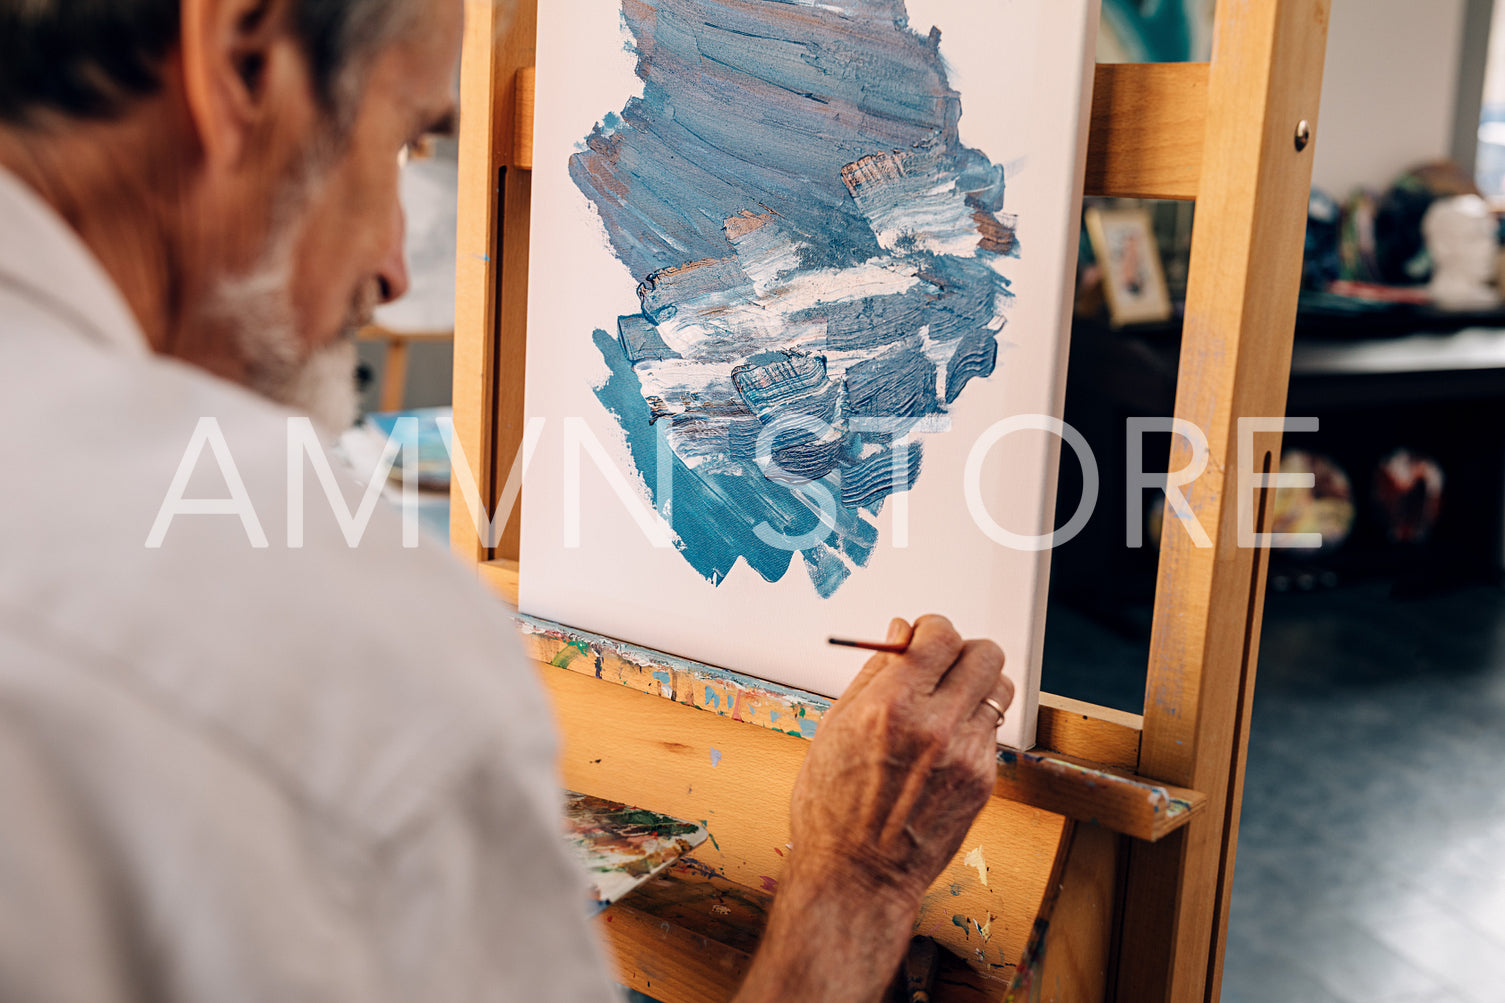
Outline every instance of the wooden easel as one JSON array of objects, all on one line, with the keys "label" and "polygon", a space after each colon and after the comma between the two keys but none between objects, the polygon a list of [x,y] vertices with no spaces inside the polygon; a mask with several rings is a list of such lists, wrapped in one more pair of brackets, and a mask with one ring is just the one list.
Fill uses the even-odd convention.
[{"label": "wooden easel", "polygon": [[[1210,64],[1103,65],[1096,69],[1087,194],[1198,200],[1175,413],[1205,431],[1211,461],[1188,495],[1214,546],[1201,549],[1171,521],[1164,531],[1143,717],[1043,694],[1036,751],[1001,755],[998,786],[957,858],[931,891],[918,927],[958,957],[943,976],[936,998],[1179,1001],[1218,999],[1262,609],[1264,554],[1240,543],[1239,418],[1284,415],[1312,156],[1300,124],[1315,133],[1330,0],[1221,0]],[[567,787],[708,824],[716,843],[647,898],[620,903],[601,917],[624,981],[670,1003],[730,996],[755,942],[757,914],[781,872],[790,787],[826,701],[552,625],[524,621],[525,635],[557,704]],[[487,500],[497,498],[521,439],[536,1],[468,0],[462,90],[454,429]],[[494,551],[483,549],[459,493],[451,509],[453,546],[498,590],[516,597],[517,519]],[[1278,469],[1279,436],[1257,434],[1251,470]],[[1266,528],[1264,492],[1250,494],[1243,524]],[[1170,469],[1190,463],[1190,445],[1177,439]]]}]

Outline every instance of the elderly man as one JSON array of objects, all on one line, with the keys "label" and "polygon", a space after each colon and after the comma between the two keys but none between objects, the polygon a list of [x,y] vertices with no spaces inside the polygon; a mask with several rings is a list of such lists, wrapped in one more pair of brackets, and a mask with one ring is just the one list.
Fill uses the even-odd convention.
[{"label": "elderly man", "polygon": [[[396,515],[378,514],[358,547],[348,546],[330,512],[311,512],[301,546],[287,546],[286,419],[301,412],[336,430],[353,414],[351,330],[406,286],[396,192],[399,150],[453,118],[461,0],[0,0],[0,419],[9,435],[0,530],[0,1000],[16,1001],[611,999],[611,982],[584,917],[580,881],[557,837],[559,804],[547,710],[500,608],[442,550],[403,548]],[[794,791],[793,853],[743,999],[871,1000],[894,972],[924,891],[955,851],[992,785],[995,709],[1012,698],[995,645],[961,639],[943,618],[893,622],[890,637],[913,636],[907,655],[875,657],[825,721]],[[182,497],[240,501],[152,528],[201,420],[217,463],[198,463]]]}]

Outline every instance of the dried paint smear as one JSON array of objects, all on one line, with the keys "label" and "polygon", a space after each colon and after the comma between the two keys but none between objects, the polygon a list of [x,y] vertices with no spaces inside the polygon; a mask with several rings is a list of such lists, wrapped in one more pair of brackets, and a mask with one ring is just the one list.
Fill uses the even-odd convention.
[{"label": "dried paint smear", "polygon": [[977,869],[980,882],[983,886],[988,886],[988,869],[985,859],[983,847],[980,845],[967,853],[964,859],[964,865]]},{"label": "dried paint smear", "polygon": [[623,0],[622,17],[644,92],[598,124],[569,162],[570,176],[598,212],[615,256],[637,280],[641,309],[594,333],[610,373],[595,393],[623,427],[636,467],[674,528],[681,554],[702,576],[719,585],[740,557],[768,582],[783,578],[797,552],[819,595],[828,596],[869,559],[877,540],[875,517],[888,496],[911,489],[921,475],[925,436],[944,433],[947,410],[972,380],[991,376],[1013,294],[997,266],[1018,251],[1013,217],[1004,214],[1004,170],[957,138],[962,99],[949,85],[938,30],[912,31],[903,0],[844,0],[816,5],[765,0]]}]

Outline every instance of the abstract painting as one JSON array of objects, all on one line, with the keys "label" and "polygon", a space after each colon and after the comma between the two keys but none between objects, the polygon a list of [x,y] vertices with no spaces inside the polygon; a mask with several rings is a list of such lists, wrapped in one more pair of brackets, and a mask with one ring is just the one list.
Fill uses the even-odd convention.
[{"label": "abstract painting", "polygon": [[[1014,414],[1058,415],[1073,202],[1079,202],[1083,113],[1096,6],[1086,0],[1022,0],[999,6],[928,0],[561,0],[540,10],[527,396],[529,419],[547,419],[525,481],[522,600],[526,611],[830,693],[850,674],[827,652],[810,652],[816,622],[882,629],[876,598],[960,613],[992,608],[973,628],[984,632],[1008,617],[1036,649],[1044,557],[991,555],[973,574],[955,549],[968,538],[956,521],[966,458],[989,423]],[[1022,497],[998,502],[1014,527],[1047,533],[1056,448],[1040,437],[1019,436],[995,452],[1018,462],[979,476]],[[621,472],[628,486],[558,503],[562,487],[581,484],[581,451]],[[641,533],[643,511],[662,521],[668,546]],[[1011,566],[1021,569],[1015,582],[984,584]],[[795,651],[817,667],[783,671]],[[771,621],[796,628],[769,645]],[[638,498],[637,530],[620,515]]]},{"label": "abstract painting", "polygon": [[[924,36],[905,26],[903,0],[856,3],[839,16],[786,3],[724,4],[708,0],[662,0],[655,6],[626,2],[622,14],[644,77],[644,92],[595,127],[570,162],[570,177],[599,214],[618,261],[638,277],[641,308],[595,336],[612,376],[597,394],[625,429],[634,454],[653,455],[659,425],[687,476],[676,483],[674,501],[702,532],[682,534],[684,559],[713,582],[725,577],[739,558],[769,581],[782,577],[795,554],[754,532],[762,524],[788,535],[822,510],[835,517],[834,531],[798,554],[818,594],[828,598],[870,555],[878,537],[871,517],[893,491],[908,491],[922,471],[924,446],[911,432],[955,401],[973,379],[992,374],[1012,292],[991,260],[1019,253],[1012,218],[1003,212],[1005,170],[957,138],[961,99],[949,86],[935,28]],[[831,489],[824,510],[813,485]]]}]

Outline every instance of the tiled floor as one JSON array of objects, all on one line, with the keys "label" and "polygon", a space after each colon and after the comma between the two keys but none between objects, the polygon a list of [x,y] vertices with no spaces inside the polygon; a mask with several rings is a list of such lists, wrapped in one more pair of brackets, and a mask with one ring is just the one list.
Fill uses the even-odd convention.
[{"label": "tiled floor", "polygon": [[[1393,600],[1382,587],[1363,586],[1318,593],[1271,595],[1267,607],[1249,755],[1223,990],[1226,1003],[1443,1003],[1505,1003],[1505,590],[1482,588],[1423,599]],[[1048,622],[1045,687],[1056,692],[1136,710],[1142,699],[1145,640],[1122,637],[1065,609],[1052,609]]]}]

